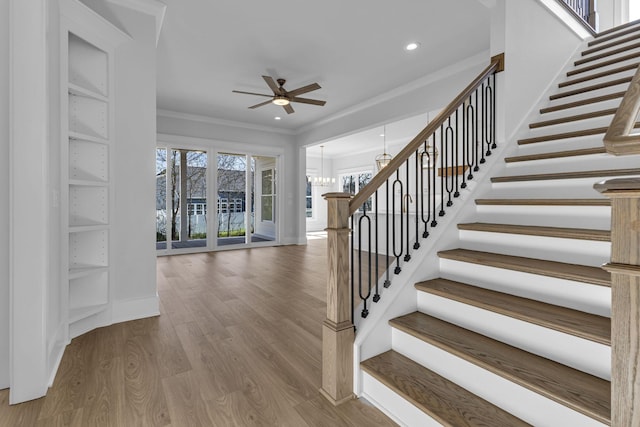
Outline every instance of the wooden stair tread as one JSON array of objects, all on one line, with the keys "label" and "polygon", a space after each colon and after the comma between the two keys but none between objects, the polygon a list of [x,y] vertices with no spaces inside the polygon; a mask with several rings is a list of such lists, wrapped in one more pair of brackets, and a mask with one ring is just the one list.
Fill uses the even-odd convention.
[{"label": "wooden stair tread", "polygon": [[632,82],[632,76],[627,77],[616,79],[610,81],[604,82],[589,86],[582,87],[578,89],[571,90],[554,94],[549,97],[550,100],[554,100],[575,95],[597,90],[609,87]]},{"label": "wooden stair tread", "polygon": [[360,363],[362,369],[402,396],[418,408],[445,426],[457,427],[468,426],[486,427],[501,426],[528,426],[528,424],[452,382],[393,350],[390,350]]},{"label": "wooden stair tread", "polygon": [[610,273],[598,267],[587,266],[560,262],[507,255],[463,249],[452,249],[438,252],[438,256],[441,258],[499,268],[539,275],[581,282],[595,285],[611,287],[611,278]]},{"label": "wooden stair tread", "polygon": [[[640,30],[640,26],[636,26],[640,22],[637,20],[618,26],[614,27],[599,33],[595,36],[594,40],[589,41],[587,46],[592,46],[606,42],[635,32]],[[622,31],[624,28],[628,28],[626,30]]]},{"label": "wooden stair tread", "polygon": [[591,104],[610,100],[614,99],[621,98],[625,95],[626,91],[623,91],[614,93],[595,97],[576,101],[543,108],[539,110],[541,114],[558,111],[562,110]]},{"label": "wooden stair tread", "polygon": [[600,110],[587,113],[564,117],[556,119],[537,122],[531,123],[529,126],[531,129],[555,125],[599,117],[610,115],[614,115],[618,108],[612,108],[610,109]]},{"label": "wooden stair tread", "polygon": [[606,424],[610,423],[611,404],[610,399],[610,383],[604,380],[539,356],[527,352],[419,312],[415,312],[389,321],[392,326],[444,350],[506,379]]},{"label": "wooden stair tread", "polygon": [[586,56],[596,52],[623,44],[640,38],[640,33],[636,33],[629,36],[609,43],[603,42],[582,52],[581,55]]},{"label": "wooden stair tread", "polygon": [[609,318],[537,301],[441,278],[437,278],[419,283],[415,285],[417,290],[453,300],[555,330],[606,345],[611,345],[611,322]]},{"label": "wooden stair tread", "polygon": [[634,44],[627,46],[622,47],[605,52],[591,56],[575,61],[573,65],[577,66],[596,60],[621,53],[626,52],[630,50],[640,48],[640,43],[634,43]]},{"label": "wooden stair tread", "polygon": [[611,206],[611,201],[607,198],[599,198],[597,199],[476,199],[475,201],[476,205],[498,205],[505,206],[503,205],[518,206]]},{"label": "wooden stair tread", "polygon": [[579,74],[585,72],[595,70],[599,68],[604,67],[636,58],[640,57],[640,51],[636,52],[633,52],[629,54],[615,58],[589,65],[579,68],[575,68],[567,72],[567,76],[571,76]]},{"label": "wooden stair tread", "polygon": [[640,169],[634,169],[595,170],[570,172],[521,175],[505,176],[492,177],[490,182],[494,183],[517,182],[528,181],[552,180],[567,179],[576,179],[602,177],[617,176],[640,175]]},{"label": "wooden stair tread", "polygon": [[611,234],[609,230],[586,229],[559,227],[521,225],[505,224],[482,223],[462,223],[457,225],[459,230],[502,233],[510,234],[529,235],[558,238],[610,242],[611,240]]},{"label": "wooden stair tread", "polygon": [[637,69],[640,64],[639,62],[634,63],[623,66],[609,70],[569,80],[559,83],[560,88],[577,84],[603,77],[623,72]]},{"label": "wooden stair tread", "polygon": [[535,154],[509,157],[504,158],[506,163],[512,163],[526,161],[531,161],[549,159],[570,157],[579,156],[599,154],[606,154],[606,148],[602,146],[600,147],[588,148],[584,149],[570,150]]}]

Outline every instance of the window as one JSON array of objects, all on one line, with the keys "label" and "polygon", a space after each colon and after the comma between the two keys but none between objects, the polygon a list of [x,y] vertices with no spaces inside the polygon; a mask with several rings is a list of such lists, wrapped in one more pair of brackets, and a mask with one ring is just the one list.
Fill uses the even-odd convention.
[{"label": "window", "polygon": [[[374,174],[370,171],[362,171],[360,172],[356,172],[345,174],[340,175],[340,181],[342,188],[342,192],[347,192],[353,194],[357,194],[372,178]],[[371,197],[365,203],[368,212],[371,210]],[[362,206],[358,209],[362,212]]]},{"label": "window", "polygon": [[312,177],[308,175],[306,177],[306,218],[313,218],[313,196]]},{"label": "window", "polygon": [[262,191],[261,196],[261,217],[262,221],[275,221],[275,208],[274,204],[276,191],[275,184],[275,169],[267,169],[262,171],[261,176]]}]

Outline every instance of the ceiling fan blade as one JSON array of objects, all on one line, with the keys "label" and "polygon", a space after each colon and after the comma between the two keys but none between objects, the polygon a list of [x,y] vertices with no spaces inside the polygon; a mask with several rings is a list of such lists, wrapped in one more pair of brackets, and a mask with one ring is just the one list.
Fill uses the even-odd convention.
[{"label": "ceiling fan blade", "polygon": [[280,95],[281,93],[279,86],[277,84],[272,77],[268,76],[262,76],[265,81],[269,87],[274,93],[275,94]]},{"label": "ceiling fan blade", "polygon": [[253,109],[266,105],[270,104],[272,101],[270,100],[248,107],[249,109]]},{"label": "ceiling fan blade", "polygon": [[318,83],[314,83],[291,91],[288,91],[288,95],[292,97],[316,90],[320,89],[321,87]]},{"label": "ceiling fan blade", "polygon": [[288,104],[283,106],[284,110],[289,114],[295,113],[294,112],[294,110],[290,104]]},{"label": "ceiling fan blade", "polygon": [[236,90],[232,90],[233,93],[237,93],[244,94],[261,96],[268,97],[273,97],[273,95],[269,95],[257,93],[241,91]]},{"label": "ceiling fan blade", "polygon": [[321,106],[324,106],[326,103],[326,101],[312,99],[293,97],[295,98],[291,98],[291,102],[295,102],[309,104]]}]

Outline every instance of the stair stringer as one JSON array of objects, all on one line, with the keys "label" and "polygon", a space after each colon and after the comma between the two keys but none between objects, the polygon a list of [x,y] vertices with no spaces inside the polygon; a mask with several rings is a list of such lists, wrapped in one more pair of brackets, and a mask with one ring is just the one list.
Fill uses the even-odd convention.
[{"label": "stair stringer", "polygon": [[468,182],[467,189],[461,189],[460,196],[454,200],[454,205],[446,210],[446,216],[437,218],[438,225],[430,230],[429,238],[420,240],[421,247],[412,253],[411,261],[402,263],[402,271],[397,275],[393,275],[391,287],[383,288],[384,277],[379,283],[381,297],[379,302],[372,305],[368,317],[364,320],[360,315],[362,304],[354,312],[356,332],[353,349],[354,377],[354,395],[366,398],[362,393],[363,387],[363,372],[360,367],[360,362],[391,349],[392,339],[392,329],[388,321],[394,318],[415,311],[417,307],[417,291],[414,286],[417,282],[436,277],[440,270],[440,262],[436,251],[455,247],[459,239],[458,223],[463,222],[476,213],[475,199],[480,195],[487,193],[491,188],[490,178],[505,168],[504,157],[512,152],[514,148],[499,140],[496,149],[492,150],[492,155],[487,157],[479,172],[474,174],[474,180]]}]

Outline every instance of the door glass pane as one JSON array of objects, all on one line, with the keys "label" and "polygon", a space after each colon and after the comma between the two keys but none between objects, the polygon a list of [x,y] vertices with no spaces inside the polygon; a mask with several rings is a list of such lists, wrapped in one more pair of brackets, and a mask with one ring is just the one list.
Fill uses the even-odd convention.
[{"label": "door glass pane", "polygon": [[259,210],[256,212],[255,235],[251,237],[253,242],[266,241],[272,241],[276,240],[277,230],[276,217],[277,219],[277,182],[276,157],[256,156],[254,158],[256,163],[255,167],[257,179],[256,184],[256,199],[259,200]]},{"label": "door glass pane", "polygon": [[247,156],[227,153],[219,153],[217,157],[217,182],[218,186],[217,197],[217,219],[218,241],[219,246],[245,243],[246,229],[246,202]]},{"label": "door glass pane", "polygon": [[171,149],[169,162],[171,173],[169,177],[169,190],[172,196],[170,233],[171,237],[171,249],[206,247],[206,232],[207,228],[206,219],[206,208],[207,204],[206,189],[207,153],[200,151]]},{"label": "door glass pane", "polygon": [[167,213],[166,208],[167,196],[166,192],[167,166],[167,148],[158,148],[156,151],[156,250],[162,250],[166,249],[167,231]]}]

